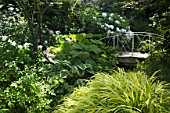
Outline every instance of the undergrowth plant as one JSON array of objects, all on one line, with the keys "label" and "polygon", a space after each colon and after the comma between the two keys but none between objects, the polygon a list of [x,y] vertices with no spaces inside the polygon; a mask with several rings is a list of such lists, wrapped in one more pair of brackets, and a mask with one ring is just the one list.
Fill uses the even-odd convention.
[{"label": "undergrowth plant", "polygon": [[130,72],[126,73],[126,72],[120,69],[118,70],[120,71],[116,71],[111,75],[109,75],[105,73],[101,73],[94,75],[91,79],[86,85],[87,86],[77,88],[69,97],[65,98],[63,104],[57,106],[57,110],[53,113],[80,113],[78,112],[85,113],[169,113],[170,111],[170,95],[169,84],[168,84],[164,82],[155,81],[155,78],[153,74],[153,76],[149,78],[148,76],[141,72]]}]

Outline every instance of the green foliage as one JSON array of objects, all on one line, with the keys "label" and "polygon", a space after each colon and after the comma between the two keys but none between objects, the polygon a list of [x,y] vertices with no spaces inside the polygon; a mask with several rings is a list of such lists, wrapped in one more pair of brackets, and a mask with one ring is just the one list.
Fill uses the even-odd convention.
[{"label": "green foliage", "polygon": [[55,92],[56,96],[53,97],[53,103],[52,101],[53,106],[55,106],[63,96],[72,92],[74,87],[85,85],[86,83],[86,79],[87,79],[96,73],[103,71],[107,71],[108,72],[112,70],[116,67],[117,62],[115,58],[109,55],[115,52],[111,48],[107,47],[105,47],[103,43],[100,41],[92,39],[90,39],[88,35],[84,34],[80,34],[76,35],[75,34],[65,35],[61,35],[59,34],[56,36],[58,39],[55,45],[53,46],[48,47],[46,51],[44,51],[45,55],[46,55],[47,59],[44,59],[44,56],[42,56],[40,62],[51,62],[49,63],[45,63],[43,67],[45,68],[42,70],[46,76],[48,83],[51,84],[51,85]]},{"label": "green foliage", "polygon": [[[109,55],[114,54],[114,50],[111,50],[113,49],[109,47],[105,47],[105,44],[98,40],[88,38],[86,35],[68,35],[71,37],[64,36],[67,38],[61,39],[60,37],[59,41],[56,46],[60,45],[60,46],[56,48],[51,46],[50,49],[51,52],[56,55],[56,58],[60,60],[67,60],[72,63],[70,64],[73,65],[77,65],[82,63],[85,64],[89,64],[93,67],[94,71],[99,69],[99,67],[103,69],[101,70],[108,70],[113,68],[116,64],[117,63],[114,57],[113,57]],[[56,50],[59,49],[58,51]],[[78,42],[75,42],[76,41]]]},{"label": "green foliage", "polygon": [[[22,42],[25,41],[25,37],[26,33],[25,33],[27,29],[27,24],[25,23],[24,22],[23,18],[21,18],[21,14],[19,9],[18,8],[14,8],[14,6],[13,5],[9,5],[8,4],[7,9],[2,10],[4,9],[0,8],[2,11],[0,17],[0,38],[3,39],[4,39],[3,41],[5,41],[5,40],[4,37],[7,37],[18,42]],[[22,38],[17,38],[20,37]]]},{"label": "green foliage", "polygon": [[93,112],[108,113],[116,112],[123,113],[166,113],[170,112],[169,106],[170,98],[169,100],[170,92],[168,88],[170,86],[164,82],[160,82],[156,81],[154,75],[150,78],[145,75],[144,73],[140,72],[129,72],[127,73],[120,69],[118,70],[120,71],[116,71],[111,75],[101,73],[94,75],[91,80],[85,85],[87,86],[77,88],[69,97],[65,98],[63,104],[59,105],[54,113],[76,113],[80,112],[85,113],[90,112],[95,113]]},{"label": "green foliage", "polygon": [[169,63],[170,65],[169,55],[162,52],[154,54],[153,55],[153,56],[145,61],[141,63],[137,64],[137,70],[144,71],[147,75],[151,76],[155,71],[158,71],[156,75],[156,77],[159,77],[157,78],[161,80],[168,81],[169,83],[170,79],[170,75],[169,74],[170,70],[170,66]]},{"label": "green foliage", "polygon": [[52,92],[49,85],[40,77],[35,73],[31,72],[35,70],[26,69],[25,71],[25,75],[21,77],[17,80],[13,82],[3,91],[1,99],[2,99],[1,105],[6,105],[6,109],[7,107],[9,109],[9,113],[45,113],[50,107],[50,105],[49,105],[51,101],[52,100],[48,99],[48,95]]}]

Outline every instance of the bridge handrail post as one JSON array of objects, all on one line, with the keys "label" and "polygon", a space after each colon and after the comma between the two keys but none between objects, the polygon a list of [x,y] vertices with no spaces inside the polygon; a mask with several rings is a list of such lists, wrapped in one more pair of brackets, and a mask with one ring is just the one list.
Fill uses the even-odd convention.
[{"label": "bridge handrail post", "polygon": [[133,58],[134,46],[134,35],[132,38],[132,56]]},{"label": "bridge handrail post", "polygon": [[116,40],[114,35],[113,37],[113,46],[114,50],[116,47],[115,40]]}]

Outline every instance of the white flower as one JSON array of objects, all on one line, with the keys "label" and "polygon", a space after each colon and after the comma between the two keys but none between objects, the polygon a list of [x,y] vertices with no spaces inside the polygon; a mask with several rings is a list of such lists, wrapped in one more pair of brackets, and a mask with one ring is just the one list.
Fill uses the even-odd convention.
[{"label": "white flower", "polygon": [[12,44],[10,45],[16,46],[16,42],[14,41],[10,43]]},{"label": "white flower", "polygon": [[2,41],[7,41],[5,40],[9,37],[7,36],[2,36],[2,40],[1,38]]},{"label": "white flower", "polygon": [[114,29],[114,26],[112,25],[107,26],[111,29]]},{"label": "white flower", "polygon": [[107,13],[103,12],[102,15],[104,17],[108,16],[107,15]]},{"label": "white flower", "polygon": [[65,37],[66,41],[71,42],[71,39],[70,38],[66,38]]},{"label": "white flower", "polygon": [[147,25],[150,26],[152,26],[152,24]]},{"label": "white flower", "polygon": [[106,22],[105,25],[106,26],[108,27],[108,24]]},{"label": "white flower", "polygon": [[126,29],[122,28],[121,31],[123,33],[127,32],[126,31]]},{"label": "white flower", "polygon": [[109,19],[111,22],[113,20],[110,16]]},{"label": "white flower", "polygon": [[101,25],[101,23],[99,22],[96,23],[99,25]]},{"label": "white flower", "polygon": [[112,34],[113,32],[110,30],[107,31],[108,34]]},{"label": "white flower", "polygon": [[123,19],[123,17],[120,17],[120,19]]},{"label": "white flower", "polygon": [[113,14],[113,13],[111,13],[110,15],[112,18]]},{"label": "white flower", "polygon": [[44,47],[42,45],[38,45],[38,48],[42,49]]},{"label": "white flower", "polygon": [[48,44],[48,41],[46,40],[45,39],[44,44]]},{"label": "white flower", "polygon": [[26,49],[26,47],[31,45],[31,43],[27,43],[27,42],[23,45]]},{"label": "white flower", "polygon": [[133,38],[134,38],[134,32],[133,32],[129,30],[126,34],[128,40],[129,38],[129,40]]},{"label": "white flower", "polygon": [[7,42],[12,43],[12,40],[10,39],[7,40],[9,41]]},{"label": "white flower", "polygon": [[123,22],[125,22],[124,18],[122,21]]},{"label": "white flower", "polygon": [[104,25],[101,25],[101,28],[104,28]]},{"label": "white flower", "polygon": [[18,48],[21,49],[22,49],[22,45],[18,45]]},{"label": "white flower", "polygon": [[120,32],[120,30],[117,26],[116,28],[116,31],[119,32]]},{"label": "white flower", "polygon": [[93,17],[94,20],[96,20],[96,17]]},{"label": "white flower", "polygon": [[11,11],[15,9],[13,7],[9,7],[9,8],[7,9]]},{"label": "white flower", "polygon": [[153,26],[157,25],[156,24],[156,22],[153,22]]},{"label": "white flower", "polygon": [[116,24],[120,24],[120,23],[117,19],[115,22]]}]

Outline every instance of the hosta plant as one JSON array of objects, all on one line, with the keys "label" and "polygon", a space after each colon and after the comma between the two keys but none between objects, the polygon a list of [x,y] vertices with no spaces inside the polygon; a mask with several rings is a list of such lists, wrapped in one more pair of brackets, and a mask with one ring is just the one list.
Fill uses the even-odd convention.
[{"label": "hosta plant", "polygon": [[69,97],[65,98],[63,104],[59,105],[55,113],[80,113],[78,112],[85,113],[169,113],[170,111],[170,94],[169,85],[164,82],[155,81],[155,80],[154,76],[150,77],[150,78],[141,72],[130,72],[126,73],[126,72],[120,69],[118,70],[120,71],[116,71],[111,75],[101,73],[94,75],[90,81],[83,87],[77,88]]}]

